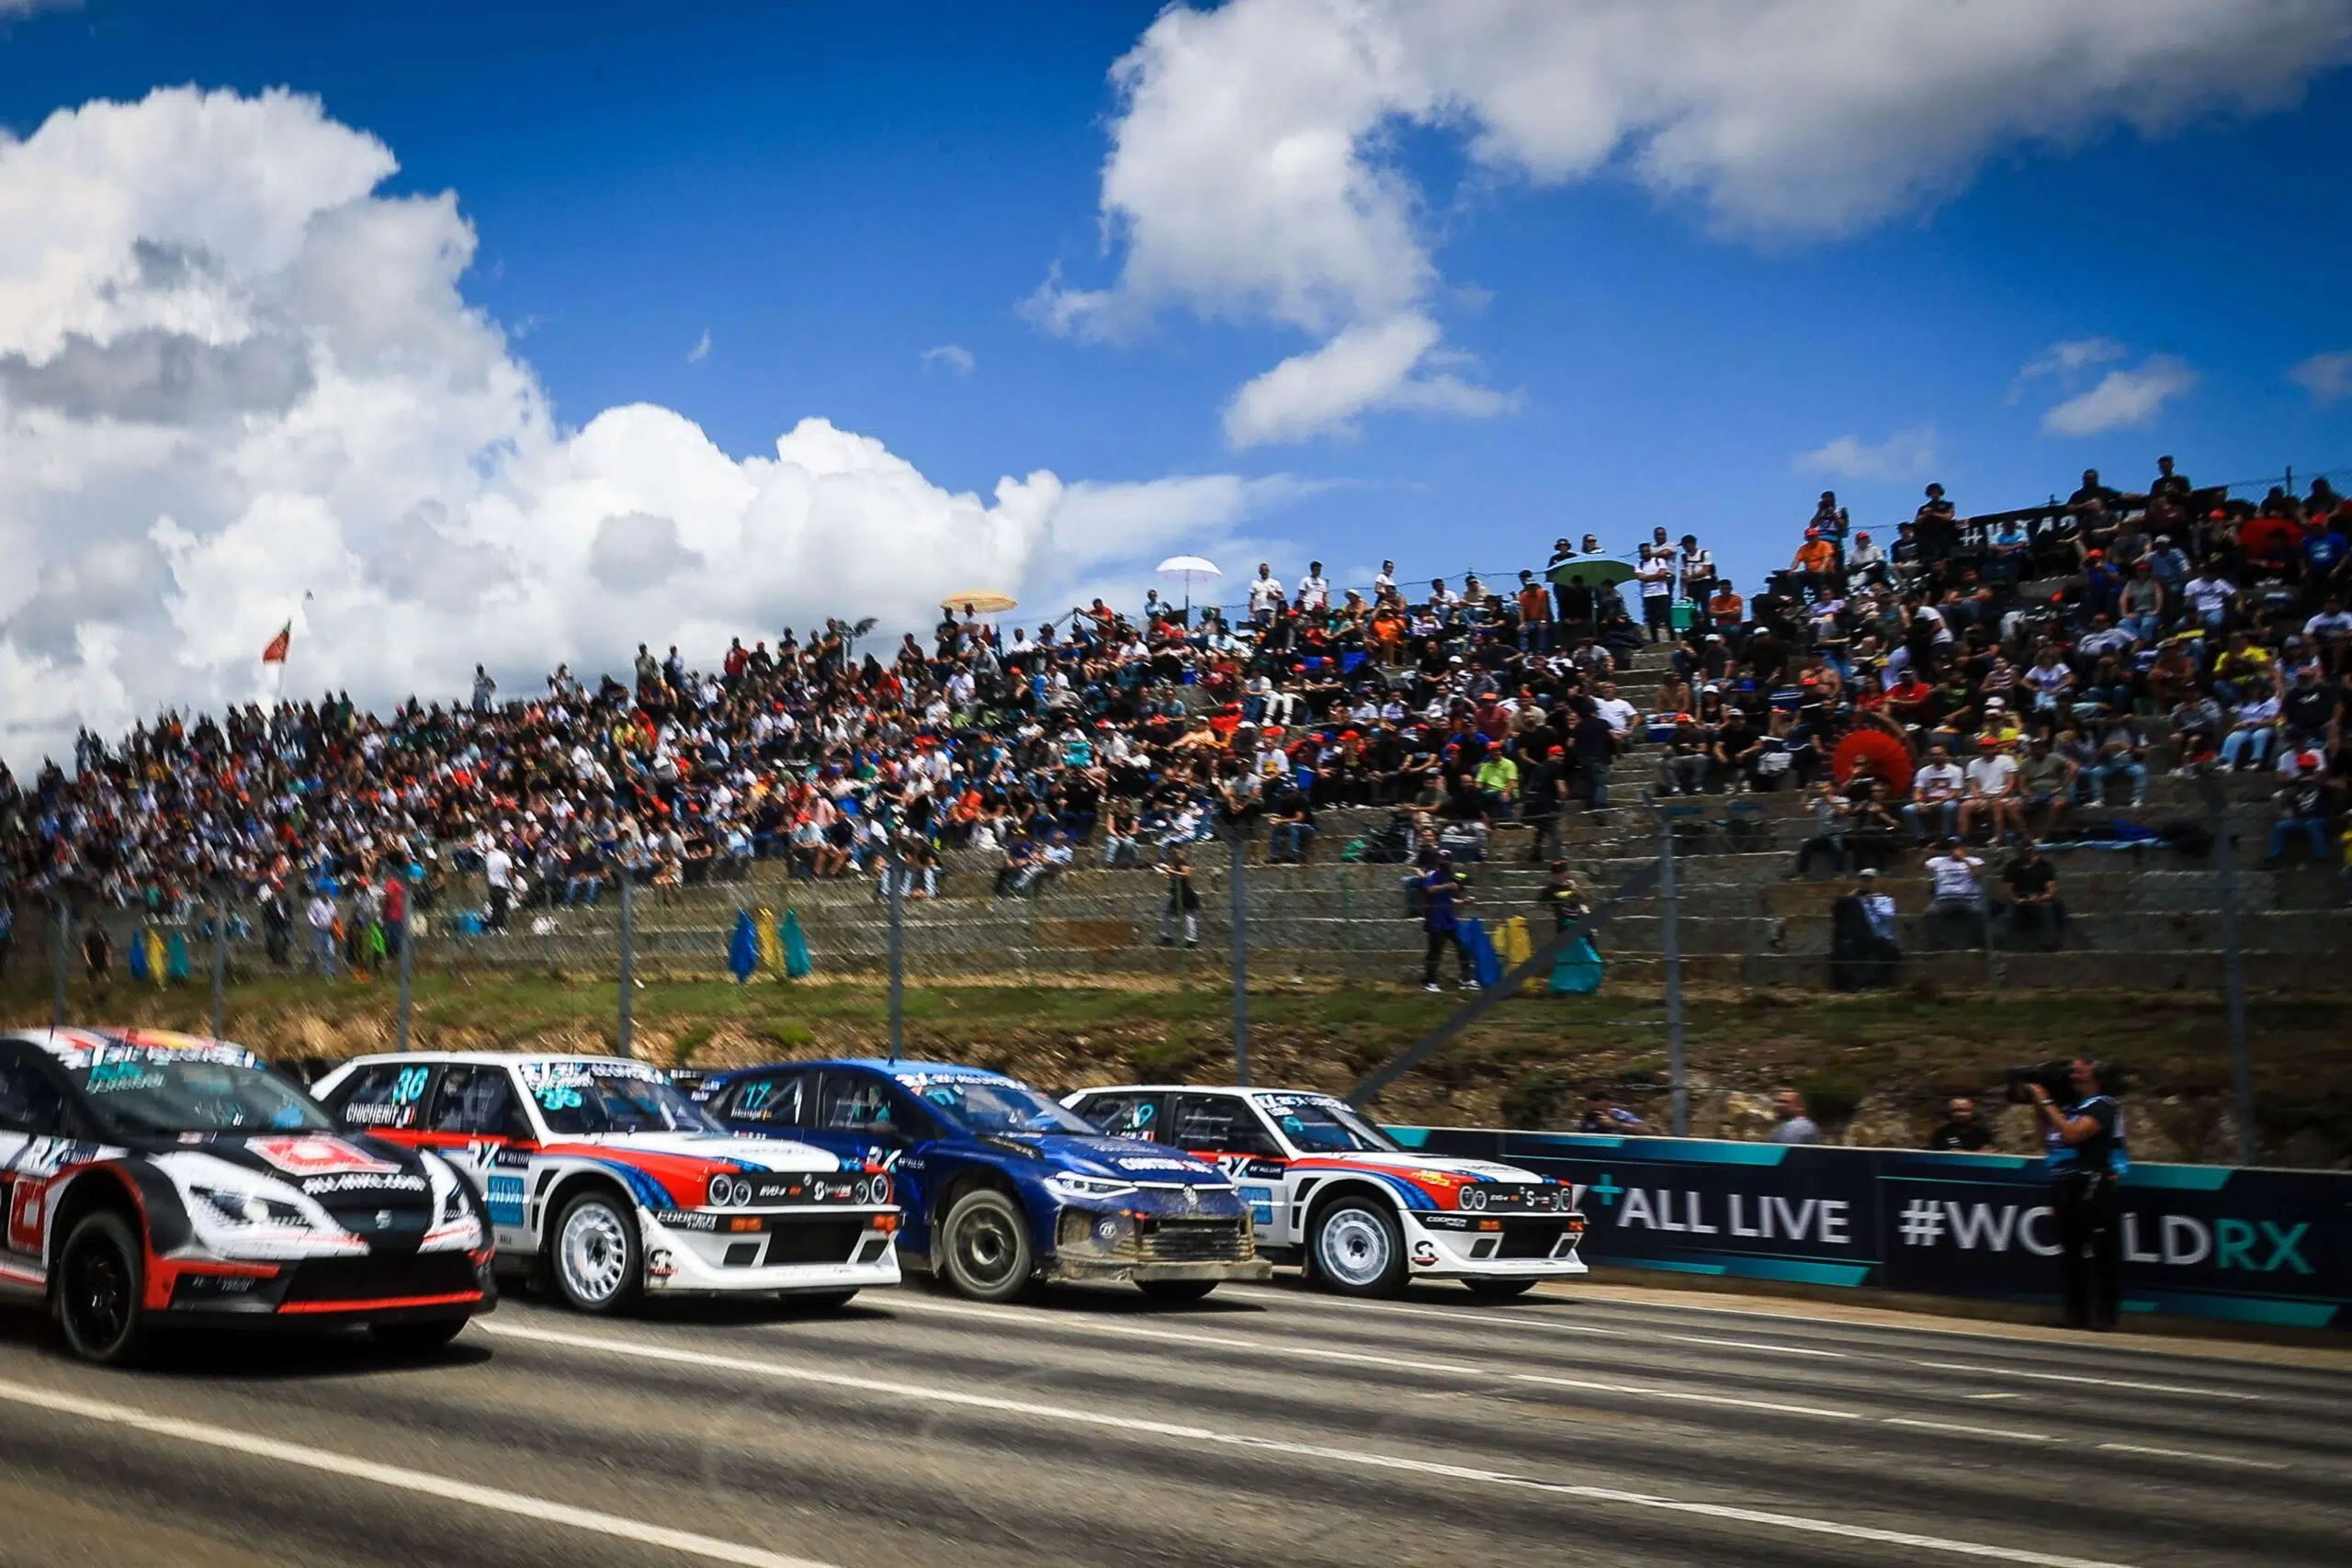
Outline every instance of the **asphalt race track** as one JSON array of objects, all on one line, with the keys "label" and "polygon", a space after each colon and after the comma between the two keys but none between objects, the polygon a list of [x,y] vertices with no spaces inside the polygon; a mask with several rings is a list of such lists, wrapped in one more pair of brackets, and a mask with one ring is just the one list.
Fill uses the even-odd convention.
[{"label": "asphalt race track", "polygon": [[639,1320],[594,1321],[514,1297],[439,1357],[389,1364],[356,1343],[238,1338],[183,1342],[144,1371],[108,1373],[67,1362],[30,1311],[0,1319],[0,1564],[310,1568],[324,1565],[935,1565],[1491,1564],[2328,1564],[2352,1560],[2352,1364],[2337,1354],[2188,1352],[2120,1341],[2056,1344],[1932,1323],[1845,1322],[1802,1306],[1556,1288],[1498,1307],[1433,1286],[1399,1303],[1346,1303],[1280,1280],[1187,1309],[1153,1309],[1129,1292],[1060,1292],[1037,1307],[977,1307],[910,1285],[825,1316],[737,1306],[670,1307]]}]

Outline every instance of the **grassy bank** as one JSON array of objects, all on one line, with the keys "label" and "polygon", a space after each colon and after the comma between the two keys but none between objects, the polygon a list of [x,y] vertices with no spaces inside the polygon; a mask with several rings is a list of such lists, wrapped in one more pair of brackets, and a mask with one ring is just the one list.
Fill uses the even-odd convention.
[{"label": "grassy bank", "polygon": [[[1697,1132],[1751,1136],[1762,1131],[1760,1097],[1782,1081],[1806,1089],[1820,1114],[1855,1142],[1910,1141],[1933,1122],[1945,1094],[1996,1088],[2002,1067],[2068,1053],[2087,1043],[2132,1066],[2136,1143],[2143,1157],[2225,1157],[2234,1149],[2226,1029],[2219,1000],[2120,993],[1936,994],[1906,990],[1851,997],[1761,991],[1702,993],[1689,1002],[1687,1032]],[[1225,991],[971,986],[909,987],[905,1002],[908,1053],[995,1065],[1056,1089],[1131,1078],[1204,1081],[1231,1075],[1231,1004]],[[1565,1126],[1589,1084],[1610,1083],[1643,1112],[1665,1116],[1666,1032],[1653,999],[1514,998],[1388,1093],[1378,1109],[1393,1121]],[[716,1066],[823,1054],[879,1054],[887,1044],[886,994],[877,985],[651,982],[635,991],[636,1055],[666,1065]],[[1340,1090],[1446,1018],[1460,998],[1398,987],[1311,993],[1269,989],[1250,999],[1255,1077]],[[2352,1054],[2343,1050],[2340,1004],[2301,997],[2253,1004],[2258,1121],[2267,1158],[2335,1165],[2352,1149]],[[615,1043],[617,987],[532,976],[462,978],[424,976],[414,985],[413,1039],[422,1048],[610,1050]],[[334,1058],[391,1047],[395,1000],[390,985],[262,977],[230,988],[224,1032],[281,1059]],[[74,985],[69,1018],[201,1031],[210,1004],[202,985],[154,990],[120,982],[98,997]],[[20,977],[0,985],[0,1018],[14,1025],[48,1021],[47,986]]]}]

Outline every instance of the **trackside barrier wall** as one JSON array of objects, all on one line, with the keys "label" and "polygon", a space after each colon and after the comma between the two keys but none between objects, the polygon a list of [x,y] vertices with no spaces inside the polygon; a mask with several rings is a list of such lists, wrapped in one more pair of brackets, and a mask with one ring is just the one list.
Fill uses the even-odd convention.
[{"label": "trackside barrier wall", "polygon": [[[2041,1161],[2016,1156],[1453,1128],[1389,1127],[1408,1150],[1507,1161],[1574,1185],[1589,1224],[1583,1255],[1593,1264],[2036,1303],[2059,1301],[2056,1236]],[[2291,1326],[2352,1329],[2352,1173],[2138,1163],[2121,1185],[2124,1310]]]}]

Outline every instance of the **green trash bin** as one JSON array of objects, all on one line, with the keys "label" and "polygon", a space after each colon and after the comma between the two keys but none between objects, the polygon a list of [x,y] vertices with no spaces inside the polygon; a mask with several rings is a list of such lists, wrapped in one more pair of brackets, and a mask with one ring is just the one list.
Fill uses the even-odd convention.
[{"label": "green trash bin", "polygon": [[1697,622],[1698,607],[1692,601],[1678,598],[1673,604],[1670,610],[1670,627],[1678,633],[1690,630]]}]

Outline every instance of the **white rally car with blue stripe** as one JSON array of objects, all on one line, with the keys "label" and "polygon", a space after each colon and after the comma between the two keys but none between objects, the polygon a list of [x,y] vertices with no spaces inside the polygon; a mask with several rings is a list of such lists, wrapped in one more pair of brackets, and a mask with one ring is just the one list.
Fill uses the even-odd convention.
[{"label": "white rally car with blue stripe", "polygon": [[349,1126],[396,1145],[434,1150],[473,1179],[491,1219],[501,1264],[541,1272],[571,1305],[587,1312],[614,1312],[648,1294],[774,1293],[814,1304],[842,1304],[865,1287],[898,1284],[899,1213],[888,1171],[799,1141],[736,1135],[675,1088],[665,1074],[639,1063],[608,1057],[428,1052],[358,1058],[320,1080],[313,1092]]},{"label": "white rally car with blue stripe", "polygon": [[1540,1174],[1498,1162],[1418,1155],[1404,1149],[1345,1102],[1327,1094],[1297,1090],[1162,1085],[1084,1089],[1067,1098],[1069,1107],[1110,1134],[1158,1142],[1215,1162],[1229,1176],[1251,1208],[1261,1254],[1303,1266],[1309,1276],[1345,1294],[1390,1295],[1414,1279],[1457,1280],[1482,1296],[1515,1295],[1542,1280],[1587,1273],[1577,1252],[1586,1225],[1569,1188]]}]

